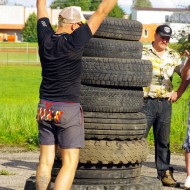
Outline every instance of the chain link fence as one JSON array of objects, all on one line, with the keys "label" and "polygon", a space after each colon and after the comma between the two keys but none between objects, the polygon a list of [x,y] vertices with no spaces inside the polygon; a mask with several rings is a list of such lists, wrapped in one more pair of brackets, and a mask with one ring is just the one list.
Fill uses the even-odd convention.
[{"label": "chain link fence", "polygon": [[39,64],[40,62],[38,52],[38,48],[36,47],[0,47],[0,64]]}]

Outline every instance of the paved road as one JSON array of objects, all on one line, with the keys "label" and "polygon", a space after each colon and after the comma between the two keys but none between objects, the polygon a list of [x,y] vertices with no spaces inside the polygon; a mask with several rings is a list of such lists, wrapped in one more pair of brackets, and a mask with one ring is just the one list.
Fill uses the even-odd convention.
[{"label": "paved road", "polygon": [[[174,167],[174,177],[179,183],[180,181],[181,187],[179,188],[165,187],[162,189],[167,190],[173,190],[184,189],[184,181],[186,177],[185,166],[185,161],[184,156],[176,155],[177,154],[172,154],[171,157],[171,166]],[[141,176],[142,175],[153,177],[156,177],[157,175],[154,163],[154,156],[153,154],[149,154],[146,161],[143,165],[141,172]]]},{"label": "paved road", "polygon": [[[35,175],[36,168],[38,160],[39,155],[39,151],[33,151],[27,152],[23,150],[25,149],[19,148],[7,148],[9,147],[4,148],[0,147],[0,173],[6,172],[9,174],[7,175],[0,175],[0,190],[24,190],[25,180],[32,175]],[[179,189],[183,189],[183,183],[185,179],[186,174],[185,171],[185,167],[184,156],[174,155],[172,155],[171,159],[171,163],[172,165],[175,169],[174,177],[180,182],[182,187],[180,188],[174,188],[164,187],[164,190],[170,190],[175,189],[175,190]],[[154,165],[154,156],[153,154],[149,154],[147,160],[143,165],[141,173],[141,175],[147,176],[156,177],[156,171]]]}]

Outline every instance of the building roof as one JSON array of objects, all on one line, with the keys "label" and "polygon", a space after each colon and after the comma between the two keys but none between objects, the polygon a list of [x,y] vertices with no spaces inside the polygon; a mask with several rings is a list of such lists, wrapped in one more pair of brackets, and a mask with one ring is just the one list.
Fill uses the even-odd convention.
[{"label": "building roof", "polygon": [[0,24],[0,29],[14,29],[19,30],[23,29],[24,25],[20,24]]},{"label": "building roof", "polygon": [[140,10],[153,11],[168,11],[179,12],[186,11],[190,12],[190,9],[186,8],[148,8],[136,7],[132,9]]}]

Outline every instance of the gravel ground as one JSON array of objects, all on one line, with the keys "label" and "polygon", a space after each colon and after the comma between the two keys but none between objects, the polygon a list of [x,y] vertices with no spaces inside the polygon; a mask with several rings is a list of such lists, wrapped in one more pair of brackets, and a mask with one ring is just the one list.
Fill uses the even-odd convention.
[{"label": "gravel ground", "polygon": [[[26,179],[30,177],[31,175],[35,175],[37,163],[38,162],[39,152],[37,151],[26,151],[25,149],[16,147],[1,147],[0,150],[0,190],[23,190],[24,188],[25,183]],[[181,183],[181,187],[179,188],[164,187],[163,189],[166,190],[179,189],[183,189],[183,184],[186,176],[184,156],[180,155],[172,154],[171,157],[171,166],[173,166],[175,170],[174,173],[174,177]],[[143,165],[141,172],[142,177],[143,176],[148,176],[156,178],[156,172],[154,164],[154,156],[150,151],[150,153],[147,158],[147,160]],[[3,173],[7,173],[7,175],[2,175]]]}]

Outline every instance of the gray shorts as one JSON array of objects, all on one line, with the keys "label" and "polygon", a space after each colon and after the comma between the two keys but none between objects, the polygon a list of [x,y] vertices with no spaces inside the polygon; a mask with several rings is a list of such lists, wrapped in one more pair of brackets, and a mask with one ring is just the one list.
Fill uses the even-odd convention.
[{"label": "gray shorts", "polygon": [[39,135],[38,134],[39,139],[39,143],[42,145],[51,145],[58,144],[60,148],[79,148],[84,147],[84,124],[83,111],[81,105],[78,103],[57,102],[53,102],[44,100],[40,100],[38,107],[37,114],[36,118],[38,123]]}]

